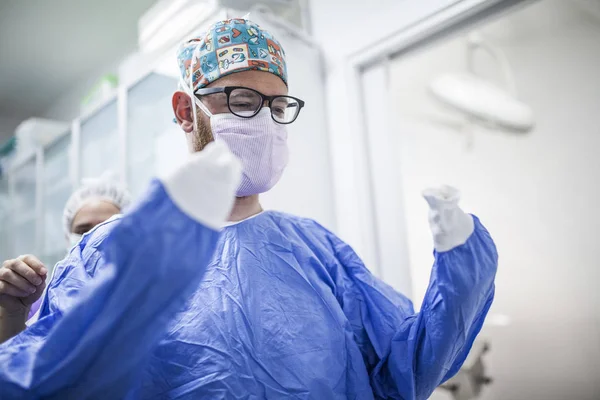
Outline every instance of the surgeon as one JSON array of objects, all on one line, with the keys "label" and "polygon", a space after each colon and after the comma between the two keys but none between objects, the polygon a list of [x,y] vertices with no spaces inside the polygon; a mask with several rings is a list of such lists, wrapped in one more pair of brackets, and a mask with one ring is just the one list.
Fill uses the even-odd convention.
[{"label": "surgeon", "polygon": [[[121,218],[104,223],[85,236],[58,269],[45,294],[38,322],[0,347],[0,384],[12,385],[11,395],[27,393],[65,398],[290,399],[427,399],[438,385],[455,374],[463,363],[492,303],[497,262],[496,246],[479,220],[458,208],[459,193],[449,186],[425,191],[433,234],[435,260],[428,289],[419,313],[414,311],[411,301],[372,275],[350,247],[315,221],[279,212],[263,210],[258,197],[278,183],[288,161],[286,125],[294,123],[305,103],[289,93],[285,52],[275,37],[248,20],[235,19],[216,23],[207,33],[186,43],[180,50],[181,89],[173,94],[173,111],[187,140],[196,169],[154,182],[142,202]],[[231,211],[219,234],[212,234],[220,219],[214,209],[227,204],[224,187],[231,185],[233,173],[211,173],[212,169],[230,171],[226,148],[240,161],[241,174]],[[2,367],[10,362],[14,369]]]},{"label": "surgeon", "polygon": [[[97,178],[84,179],[81,187],[71,194],[63,210],[63,228],[69,249],[77,244],[83,235],[99,224],[120,213],[130,204],[131,198],[129,193],[118,183],[114,174],[109,171]],[[27,315],[27,324],[31,323],[37,319],[37,312],[40,307],[42,293],[46,286],[47,267],[34,255],[25,255],[14,259],[4,261],[0,270],[0,296],[7,295],[14,297],[21,295],[20,300],[0,307],[0,315],[12,314],[15,318],[0,318],[0,343],[8,339],[23,330],[25,326],[22,320],[22,313]],[[27,268],[35,272],[37,276],[31,274],[28,280],[21,279],[20,275],[13,271],[22,271]]]}]

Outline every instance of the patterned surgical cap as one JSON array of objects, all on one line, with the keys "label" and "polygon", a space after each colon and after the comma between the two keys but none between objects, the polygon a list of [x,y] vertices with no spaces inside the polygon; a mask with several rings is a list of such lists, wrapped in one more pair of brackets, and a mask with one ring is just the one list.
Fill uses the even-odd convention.
[{"label": "patterned surgical cap", "polygon": [[193,69],[193,91],[203,88],[220,78],[233,73],[251,70],[255,70],[273,73],[278,76],[287,84],[287,71],[284,51],[280,43],[268,32],[260,28],[257,24],[245,19],[232,19],[218,22],[211,27],[206,34],[198,38],[194,38],[183,44],[178,53],[178,60],[181,76],[187,87],[190,82],[190,74]]}]

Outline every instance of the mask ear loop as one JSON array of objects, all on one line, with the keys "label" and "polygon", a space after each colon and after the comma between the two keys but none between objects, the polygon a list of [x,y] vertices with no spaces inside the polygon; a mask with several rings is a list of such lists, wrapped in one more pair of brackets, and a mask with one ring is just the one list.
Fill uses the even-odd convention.
[{"label": "mask ear loop", "polygon": [[194,126],[194,130],[197,125],[198,121],[198,117],[196,107],[197,105],[210,119],[213,115],[209,109],[195,96],[193,88],[194,88],[193,75],[195,63],[199,63],[200,61],[199,52],[200,54],[200,45],[197,45],[192,56],[192,58],[189,69],[189,81],[187,84],[181,76],[180,80],[183,87],[190,97],[192,101],[192,111]]}]

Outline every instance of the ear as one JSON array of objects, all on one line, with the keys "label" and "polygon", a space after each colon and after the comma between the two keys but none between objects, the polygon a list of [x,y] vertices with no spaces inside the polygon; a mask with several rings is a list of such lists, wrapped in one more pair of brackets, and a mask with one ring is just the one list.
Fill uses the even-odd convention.
[{"label": "ear", "polygon": [[186,92],[178,91],[173,94],[172,103],[173,110],[176,118],[177,122],[186,133],[191,133],[194,128],[194,124],[192,110],[193,103],[192,100]]}]

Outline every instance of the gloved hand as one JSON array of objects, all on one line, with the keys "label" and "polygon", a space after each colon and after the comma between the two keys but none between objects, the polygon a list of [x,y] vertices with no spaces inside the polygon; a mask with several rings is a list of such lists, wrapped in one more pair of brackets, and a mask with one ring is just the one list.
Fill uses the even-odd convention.
[{"label": "gloved hand", "polygon": [[[186,214],[195,220],[213,229],[221,229],[231,210],[235,197],[235,192],[240,183],[242,167],[240,161],[234,156],[223,142],[214,142],[207,145],[203,151],[191,154],[189,160],[174,171],[163,177],[159,178],[163,183],[167,192],[175,204]],[[209,197],[205,193],[210,193]]]},{"label": "gloved hand", "polygon": [[449,186],[442,186],[438,188],[427,189],[422,193],[430,208],[429,215],[429,223],[433,234],[435,251],[444,252],[449,251],[465,243],[474,231],[474,224],[472,216],[463,212],[458,205],[460,194],[458,190]]}]

